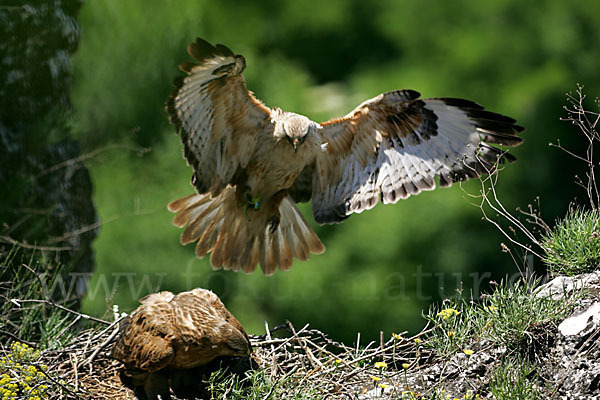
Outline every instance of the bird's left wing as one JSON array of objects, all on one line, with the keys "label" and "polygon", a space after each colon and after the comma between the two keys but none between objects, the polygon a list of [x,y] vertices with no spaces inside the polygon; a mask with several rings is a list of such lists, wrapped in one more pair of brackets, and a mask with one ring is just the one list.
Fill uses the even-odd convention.
[{"label": "bird's left wing", "polygon": [[173,309],[168,303],[173,296],[169,291],[148,295],[140,301],[142,305],[126,318],[121,329],[121,333],[112,350],[112,356],[124,363],[129,373],[133,373],[137,370],[149,372],[153,372],[161,369],[168,365],[174,355],[174,350],[171,342],[176,336],[173,326]]},{"label": "bird's left wing", "polygon": [[345,117],[322,123],[321,137],[327,144],[326,150],[317,156],[312,187],[312,203],[315,220],[320,223],[335,223],[343,220],[353,213],[359,213],[376,205],[380,199],[385,203],[394,203],[401,199],[435,188],[437,178],[440,186],[449,186],[454,182],[468,179],[490,171],[497,162],[513,161],[515,157],[490,144],[516,146],[523,140],[515,134],[524,130],[511,118],[484,110],[480,105],[467,100],[448,98],[419,99],[420,93],[409,90],[402,90],[382,94],[361,104]]},{"label": "bird's left wing", "polygon": [[220,44],[214,46],[199,38],[188,47],[188,53],[200,63],[187,62],[180,65],[180,69],[188,74],[174,81],[176,88],[167,102],[166,108],[171,122],[181,136],[186,160],[194,169],[192,182],[198,192],[216,195],[234,179],[239,170],[246,167],[256,147],[256,143],[260,134],[272,128],[270,117],[271,110],[265,106],[247,90],[242,73],[245,67],[245,60],[243,56],[234,54],[226,47]]}]

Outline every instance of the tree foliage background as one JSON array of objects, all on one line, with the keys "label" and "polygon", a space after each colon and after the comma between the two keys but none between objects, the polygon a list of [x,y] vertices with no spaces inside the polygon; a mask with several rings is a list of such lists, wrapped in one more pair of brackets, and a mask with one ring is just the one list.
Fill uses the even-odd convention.
[{"label": "tree foliage background", "polygon": [[[185,47],[198,36],[211,42],[224,44],[247,59],[246,79],[248,87],[269,106],[277,106],[322,121],[345,114],[365,99],[393,89],[416,89],[426,97],[459,97],[475,100],[487,108],[513,117],[526,127],[524,143],[513,152],[519,160],[501,172],[498,189],[507,208],[524,207],[540,195],[542,216],[549,222],[563,215],[570,200],[585,195],[572,181],[584,168],[547,143],[556,141],[576,151],[578,145],[569,125],[559,121],[566,92],[583,83],[588,94],[600,94],[600,2],[548,0],[541,3],[512,0],[434,2],[337,0],[325,1],[233,1],[181,0],[177,2],[101,0],[85,2],[80,14],[81,43],[73,58],[73,129],[84,150],[95,154],[87,162],[94,184],[94,198],[102,225],[94,246],[97,265],[83,309],[101,315],[109,304],[118,304],[123,312],[135,308],[138,298],[155,289],[181,291],[200,286],[214,290],[251,333],[263,333],[265,319],[271,326],[289,320],[299,327],[308,322],[338,339],[352,341],[358,331],[370,339],[393,332],[419,329],[423,324],[421,308],[452,294],[462,281],[466,292],[484,290],[489,280],[517,272],[512,259],[500,251],[501,234],[481,219],[481,213],[458,186],[426,193],[391,206],[379,206],[339,225],[316,227],[328,251],[271,277],[211,270],[208,260],[196,260],[192,246],[182,247],[165,204],[191,192],[191,172],[183,160],[180,142],[168,122],[163,108],[179,63],[189,59]],[[463,185],[463,191],[478,192],[478,182]]]}]

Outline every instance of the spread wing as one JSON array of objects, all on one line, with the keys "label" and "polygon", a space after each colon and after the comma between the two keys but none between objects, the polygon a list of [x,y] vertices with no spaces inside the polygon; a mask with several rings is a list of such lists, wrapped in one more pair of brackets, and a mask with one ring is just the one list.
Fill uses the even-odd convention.
[{"label": "spread wing", "polygon": [[214,46],[199,38],[188,47],[188,53],[200,63],[185,62],[180,67],[188,76],[177,78],[174,83],[176,88],[167,102],[166,107],[170,121],[180,135],[184,148],[184,155],[188,163],[194,170],[192,183],[200,194],[210,192],[215,195],[234,179],[239,170],[246,167],[256,146],[257,139],[264,130],[272,129],[270,118],[270,109],[264,105],[247,90],[242,73],[245,67],[245,60],[243,56],[234,54],[226,47],[222,45]]},{"label": "spread wing", "polygon": [[345,117],[328,121],[322,124],[321,134],[327,143],[327,150],[317,156],[312,189],[312,203],[315,220],[320,223],[335,223],[343,220],[353,213],[359,213],[375,206],[381,198],[384,204],[394,203],[424,190],[433,190],[436,186],[436,178],[442,187],[488,172],[497,162],[514,161],[514,157],[494,145],[516,146],[523,140],[515,134],[524,130],[511,118],[485,110],[482,106],[467,100],[448,98],[419,99],[420,94],[414,91],[402,90],[382,94],[361,104]]}]

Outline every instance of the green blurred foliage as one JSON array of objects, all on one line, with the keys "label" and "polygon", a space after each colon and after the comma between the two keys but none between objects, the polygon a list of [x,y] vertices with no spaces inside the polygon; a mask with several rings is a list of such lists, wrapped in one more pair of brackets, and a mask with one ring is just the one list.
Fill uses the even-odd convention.
[{"label": "green blurred foliage", "polygon": [[[465,292],[485,289],[488,281],[517,271],[510,257],[500,252],[501,234],[481,219],[481,214],[459,187],[425,193],[392,206],[381,206],[334,226],[315,227],[327,247],[327,252],[270,277],[211,270],[208,261],[195,259],[192,246],[183,247],[178,244],[179,229],[172,227],[166,203],[193,191],[188,182],[192,172],[182,159],[180,142],[169,125],[163,107],[179,63],[189,59],[185,47],[197,36],[226,45],[247,58],[246,80],[249,88],[268,105],[305,114],[320,122],[346,113],[366,99],[388,90],[412,88],[429,97],[443,96],[470,98],[497,112],[513,116],[526,127],[524,144],[513,151],[519,160],[502,171],[498,191],[509,211],[542,197],[542,214],[549,222],[564,214],[567,203],[582,192],[572,183],[574,174],[584,168],[556,149],[548,149],[548,143],[560,138],[562,144],[578,152],[578,140],[571,127],[559,121],[565,93],[581,82],[589,95],[599,94],[600,1],[547,1],[542,4],[512,0],[478,3],[465,0],[424,2],[390,1],[366,2],[358,0],[308,1],[215,2],[192,0],[172,2],[103,0],[86,3],[81,12],[82,40],[74,61],[73,105],[76,111],[75,131],[88,151],[116,143],[152,147],[142,158],[134,151],[118,149],[103,152],[89,162],[95,184],[97,209],[104,224],[95,245],[98,266],[85,307],[90,313],[101,314],[108,304],[119,304],[124,312],[134,308],[139,297],[157,289],[179,291],[201,286],[215,290],[251,333],[263,333],[265,319],[272,326],[288,319],[300,327],[307,322],[341,340],[352,341],[358,331],[371,340],[392,332],[420,329],[422,308],[451,294],[464,281]],[[463,186],[467,192],[478,192],[477,181]],[[302,206],[305,215],[310,215],[310,205]]]}]

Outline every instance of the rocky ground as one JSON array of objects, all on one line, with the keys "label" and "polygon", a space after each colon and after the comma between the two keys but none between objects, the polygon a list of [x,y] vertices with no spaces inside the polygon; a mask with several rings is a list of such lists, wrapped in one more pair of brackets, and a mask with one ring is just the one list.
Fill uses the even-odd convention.
[{"label": "rocky ground", "polygon": [[[597,343],[600,333],[600,273],[596,272],[575,277],[559,277],[542,286],[537,296],[550,296],[557,300],[564,296],[572,296],[577,291],[583,290],[571,315],[556,326],[548,326],[535,332],[529,343],[524,343],[523,356],[527,355],[534,363],[529,378],[534,381],[533,389],[536,394],[533,398],[564,399],[600,399],[600,348]],[[458,353],[449,360],[426,363],[420,368],[411,369],[397,378],[397,385],[390,385],[384,389],[375,388],[358,397],[362,399],[389,398],[397,398],[399,385],[405,389],[400,393],[400,398],[417,398],[422,393],[431,393],[431,387],[438,386],[443,387],[445,391],[440,390],[441,398],[476,398],[478,394],[480,399],[512,398],[490,393],[490,381],[499,367],[500,360],[508,349],[501,347],[494,347],[484,341],[473,344],[473,354]],[[506,369],[503,373],[511,375],[511,369]]]}]

